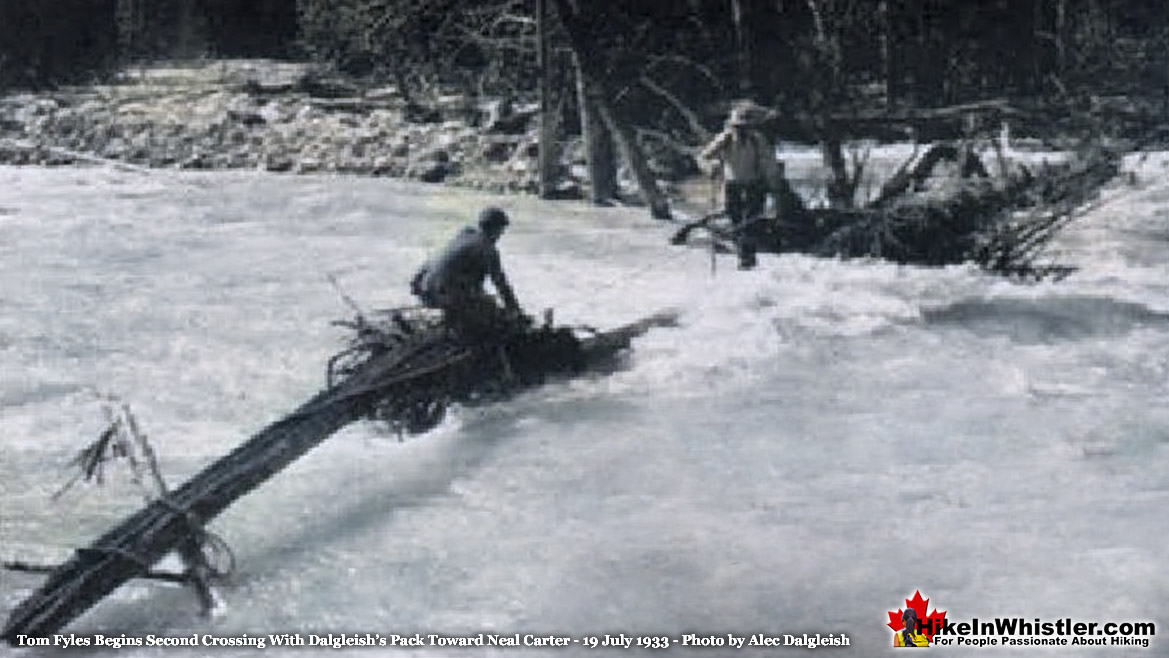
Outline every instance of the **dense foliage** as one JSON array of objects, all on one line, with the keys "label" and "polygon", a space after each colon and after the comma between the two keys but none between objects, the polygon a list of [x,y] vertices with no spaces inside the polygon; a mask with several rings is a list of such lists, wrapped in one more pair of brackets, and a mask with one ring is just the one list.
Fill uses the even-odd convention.
[{"label": "dense foliage", "polygon": [[67,82],[85,81],[112,70],[119,64],[136,60],[206,56],[286,56],[294,53],[299,28],[293,0],[81,0],[0,0],[0,87],[42,87]]},{"label": "dense foliage", "polygon": [[[610,0],[547,0],[555,27],[571,20],[577,41],[589,44],[586,65],[603,74],[616,106],[635,120],[693,131],[695,116],[730,99],[748,96],[806,124],[826,108],[942,106],[991,98],[1063,98],[1126,94],[1164,101],[1169,70],[1169,5],[1141,0],[992,0],[974,3],[931,0],[696,0],[613,4]],[[537,79],[536,0],[259,0],[244,3],[228,0],[5,0],[0,3],[0,86],[40,86],[85,78],[128,60],[196,56],[308,56],[352,73],[378,75],[419,86],[454,85],[477,92],[534,93]],[[554,44],[549,62],[564,90],[572,87],[568,34],[558,27],[548,32]]]},{"label": "dense foliage", "polygon": [[39,0],[0,0],[0,86],[39,87],[51,82],[82,80],[107,69],[115,63],[118,50],[115,11],[116,0],[60,0],[52,3]]}]

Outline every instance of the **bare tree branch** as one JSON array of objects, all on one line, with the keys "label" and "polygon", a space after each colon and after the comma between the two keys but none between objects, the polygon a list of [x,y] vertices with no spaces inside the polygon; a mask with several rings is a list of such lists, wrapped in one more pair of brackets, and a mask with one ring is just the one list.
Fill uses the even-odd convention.
[{"label": "bare tree branch", "polygon": [[638,79],[642,85],[668,102],[682,117],[686,122],[692,133],[702,142],[710,141],[711,134],[702,124],[697,114],[683,103],[677,96],[644,74]]},{"label": "bare tree branch", "polygon": [[708,66],[699,63],[687,57],[674,54],[658,55],[650,56],[645,67],[647,73],[651,70],[661,65],[668,63],[678,64],[686,68],[697,72],[701,74],[718,89],[723,89],[723,85],[719,76]]}]

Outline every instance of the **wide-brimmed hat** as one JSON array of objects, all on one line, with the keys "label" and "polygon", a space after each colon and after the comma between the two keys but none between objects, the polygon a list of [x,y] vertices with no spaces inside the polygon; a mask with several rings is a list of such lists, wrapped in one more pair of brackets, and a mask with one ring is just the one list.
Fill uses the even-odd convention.
[{"label": "wide-brimmed hat", "polygon": [[762,122],[765,118],[767,113],[765,109],[751,102],[744,102],[733,107],[727,119],[727,125],[732,126],[744,126],[755,125]]}]

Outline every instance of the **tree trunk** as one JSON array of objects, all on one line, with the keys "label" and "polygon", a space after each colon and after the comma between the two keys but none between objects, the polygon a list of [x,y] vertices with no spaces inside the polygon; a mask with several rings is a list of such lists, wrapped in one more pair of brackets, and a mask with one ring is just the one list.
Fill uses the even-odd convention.
[{"label": "tree trunk", "polygon": [[840,127],[828,115],[836,101],[842,97],[843,74],[840,53],[839,35],[834,26],[829,28],[824,11],[823,0],[807,0],[812,15],[817,59],[816,64],[819,79],[818,100],[812,107],[824,163],[832,173],[826,192],[831,207],[841,209],[852,208],[854,202],[855,182],[850,178],[842,151],[843,143]]},{"label": "tree trunk", "polygon": [[597,59],[598,53],[590,48],[587,29],[570,0],[555,0],[557,13],[570,41],[570,46],[586,88],[595,91],[595,107],[606,127],[628,160],[640,188],[654,218],[666,219],[670,217],[669,204],[651,171],[630,127],[621,120],[609,100],[613,97],[605,76],[603,64]]},{"label": "tree trunk", "polygon": [[1067,67],[1067,56],[1066,52],[1067,44],[1067,5],[1066,0],[1056,0],[1055,31],[1056,72],[1058,79],[1062,80],[1066,77]]},{"label": "tree trunk", "polygon": [[854,207],[855,195],[855,182],[850,178],[843,152],[843,146],[842,141],[835,129],[828,125],[821,136],[821,150],[823,159],[832,174],[832,178],[827,184],[827,197],[831,207],[837,209],[849,209]]},{"label": "tree trunk", "polygon": [[48,636],[88,609],[124,582],[146,571],[171,550],[185,546],[193,530],[188,520],[190,515],[202,522],[211,520],[237,499],[250,491],[346,424],[361,416],[369,404],[367,397],[338,395],[336,390],[319,395],[288,417],[271,425],[235,451],[210,466],[163,500],[159,500],[130,516],[56,570],[38,591],[15,608],[6,625],[2,636],[12,644],[18,635]]},{"label": "tree trunk", "polygon": [[558,151],[557,146],[557,112],[552,101],[554,72],[551,60],[549,42],[549,24],[547,0],[536,0],[536,16],[537,28],[540,114],[538,149],[538,174],[539,196],[545,200],[554,196],[557,177]]},{"label": "tree trunk", "polygon": [[750,45],[749,22],[749,17],[745,15],[746,7],[750,0],[731,0],[731,10],[734,27],[736,56],[739,92],[744,96],[750,96],[752,91],[752,77],[751,64],[752,58]]},{"label": "tree trunk", "polygon": [[180,0],[177,30],[177,42],[176,47],[178,56],[191,58],[205,55],[207,43],[206,31],[202,14],[196,9],[194,0]]},{"label": "tree trunk", "polygon": [[[182,550],[197,526],[211,521],[233,503],[283,470],[345,425],[369,415],[387,402],[408,402],[429,391],[482,394],[484,385],[495,390],[501,378],[518,376],[521,383],[538,384],[545,375],[578,373],[587,366],[604,362],[652,327],[673,325],[674,313],[662,312],[628,325],[580,339],[569,329],[548,327],[530,330],[505,342],[484,342],[471,349],[450,337],[443,326],[424,323],[403,334],[405,341],[360,363],[345,380],[318,394],[291,413],[267,426],[239,447],[202,470],[183,485],[132,514],[51,572],[42,586],[13,609],[0,635],[8,644],[17,645],[23,636],[49,637],[127,581],[151,573],[151,567],[174,549]],[[508,361],[501,364],[499,349],[508,349]]]},{"label": "tree trunk", "polygon": [[598,98],[596,107],[609,132],[613,135],[628,161],[640,188],[650,209],[651,216],[656,219],[669,219],[671,215],[667,198],[658,185],[637,142],[633,130],[626,124],[619,120],[604,98]]},{"label": "tree trunk", "polygon": [[578,104],[580,108],[582,140],[584,145],[590,184],[590,200],[595,204],[603,204],[616,197],[618,190],[616,172],[616,161],[612,138],[598,112],[596,86],[589,85],[580,67],[579,58],[574,55],[574,65],[577,81]]},{"label": "tree trunk", "polygon": [[898,77],[902,74],[895,62],[895,49],[900,48],[893,35],[893,20],[888,0],[879,0],[878,11],[881,33],[879,41],[880,49],[881,72],[885,85],[885,100],[887,105],[891,106],[900,98],[900,83]]},{"label": "tree trunk", "polygon": [[290,414],[272,423],[227,455],[212,463],[177,489],[131,515],[53,571],[43,585],[13,610],[0,636],[14,644],[20,634],[43,638],[57,631],[129,579],[140,576],[172,550],[189,551],[194,527],[211,521],[235,501],[274,476],[344,426],[368,414],[380,400],[406,398],[410,392],[442,380],[444,370],[466,361],[476,354],[446,340],[423,335],[400,351],[388,351],[362,364],[355,374],[333,387],[318,394]]}]

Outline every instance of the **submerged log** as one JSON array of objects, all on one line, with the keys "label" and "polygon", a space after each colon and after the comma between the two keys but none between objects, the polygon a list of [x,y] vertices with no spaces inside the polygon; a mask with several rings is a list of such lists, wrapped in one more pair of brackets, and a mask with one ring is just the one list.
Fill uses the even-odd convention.
[{"label": "submerged log", "polygon": [[[14,646],[20,637],[46,637],[65,626],[131,578],[151,575],[151,568],[172,550],[186,550],[194,529],[210,521],[235,501],[275,475],[344,426],[369,415],[388,402],[393,410],[395,400],[416,400],[419,391],[430,391],[449,399],[467,397],[491,382],[506,379],[520,383],[539,383],[546,374],[569,374],[608,358],[651,327],[670,324],[674,314],[660,314],[615,330],[579,339],[572,330],[548,326],[512,334],[503,341],[467,344],[451,336],[442,326],[425,319],[392,316],[389,321],[402,328],[400,340],[391,341],[392,349],[369,350],[366,360],[351,361],[335,383],[286,416],[270,424],[232,452],[205,468],[182,486],[131,515],[54,570],[40,588],[16,607],[7,621],[1,637]],[[501,349],[508,352],[506,360],[500,360]]]}]

